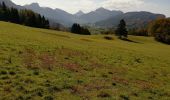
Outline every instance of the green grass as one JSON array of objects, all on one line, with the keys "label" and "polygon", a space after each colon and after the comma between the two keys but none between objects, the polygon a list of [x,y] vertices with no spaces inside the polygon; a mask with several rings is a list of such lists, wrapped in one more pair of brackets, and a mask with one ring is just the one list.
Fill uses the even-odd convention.
[{"label": "green grass", "polygon": [[124,41],[120,40],[113,36],[113,40],[106,40],[104,35],[97,35],[87,36],[77,35],[69,33],[28,27],[4,22],[0,22],[0,100],[72,100],[104,100],[145,100],[149,99],[160,100],[166,100],[170,99],[170,46],[168,45],[157,42],[151,37],[145,37],[129,36],[129,39],[133,42]]}]

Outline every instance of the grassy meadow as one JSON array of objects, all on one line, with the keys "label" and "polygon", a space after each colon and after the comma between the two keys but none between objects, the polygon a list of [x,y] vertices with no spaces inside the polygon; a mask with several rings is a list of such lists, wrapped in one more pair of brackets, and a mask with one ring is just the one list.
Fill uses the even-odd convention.
[{"label": "grassy meadow", "polygon": [[109,35],[114,39],[110,40],[104,39],[105,35],[96,35],[86,36],[69,33],[50,30],[34,28],[19,25],[6,22],[0,22],[0,100],[151,100],[170,100],[170,46],[156,41],[151,37],[128,36],[131,41],[124,41],[117,39],[115,36]]}]

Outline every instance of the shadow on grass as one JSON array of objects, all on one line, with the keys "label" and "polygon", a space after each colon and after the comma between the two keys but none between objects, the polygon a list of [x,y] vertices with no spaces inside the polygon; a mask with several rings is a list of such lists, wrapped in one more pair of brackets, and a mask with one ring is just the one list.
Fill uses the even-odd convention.
[{"label": "shadow on grass", "polygon": [[135,41],[125,38],[122,38],[121,40],[129,42],[142,44],[142,43]]}]

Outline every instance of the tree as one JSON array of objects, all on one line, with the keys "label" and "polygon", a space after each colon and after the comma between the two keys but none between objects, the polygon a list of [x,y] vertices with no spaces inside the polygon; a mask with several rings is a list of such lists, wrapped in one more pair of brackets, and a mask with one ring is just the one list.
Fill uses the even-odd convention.
[{"label": "tree", "polygon": [[2,20],[7,21],[9,17],[9,16],[8,13],[9,15],[9,10],[4,2],[2,2]]},{"label": "tree", "polygon": [[126,38],[127,38],[128,32],[126,28],[126,23],[123,19],[121,20],[120,21],[120,22],[118,26],[116,32],[116,34],[121,40],[122,36]]},{"label": "tree", "polygon": [[44,15],[41,19],[42,25],[43,25],[42,28],[49,28],[49,21],[45,19]]},{"label": "tree", "polygon": [[128,34],[138,36],[149,36],[147,28],[132,28],[128,30]]},{"label": "tree", "polygon": [[150,22],[149,29],[148,30],[150,35],[154,36],[156,40],[164,43],[170,44],[170,19],[161,19],[154,21],[151,23]]},{"label": "tree", "polygon": [[81,30],[81,28],[79,24],[75,23],[72,25],[71,32],[73,33],[80,34]]},{"label": "tree", "polygon": [[91,34],[89,30],[86,28],[81,27],[79,24],[75,23],[72,25],[71,31],[72,33],[84,35],[90,35]]},{"label": "tree", "polygon": [[90,31],[86,28],[81,28],[81,34],[84,35],[91,35]]},{"label": "tree", "polygon": [[4,2],[2,2],[2,5],[0,2],[0,20],[5,21],[14,22],[12,23],[22,24],[28,26],[42,28],[49,28],[49,22],[45,17],[30,10],[18,10],[15,8],[10,8],[6,6]]},{"label": "tree", "polygon": [[14,8],[11,8],[9,11],[9,20],[14,23],[20,23],[20,18],[18,10]]}]

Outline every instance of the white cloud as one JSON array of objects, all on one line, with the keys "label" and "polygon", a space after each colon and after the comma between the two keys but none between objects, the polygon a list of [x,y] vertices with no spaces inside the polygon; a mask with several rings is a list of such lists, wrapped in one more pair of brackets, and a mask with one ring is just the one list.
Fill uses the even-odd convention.
[{"label": "white cloud", "polygon": [[133,7],[133,8],[136,7],[137,7],[143,4],[145,2],[142,0],[104,0],[106,1],[102,2],[102,6],[109,9],[116,9],[123,10],[127,10]]},{"label": "white cloud", "polygon": [[[74,13],[72,12],[77,12],[78,10],[82,10],[86,12],[96,9],[98,5],[93,1],[95,0],[71,0],[67,2],[65,2],[65,5],[60,5],[59,9],[60,8],[61,8],[65,10]],[[68,6],[65,6],[66,5]]]},{"label": "white cloud", "polygon": [[46,6],[54,8],[58,8],[68,11],[72,13],[78,11],[78,10],[82,10],[86,12],[93,10],[100,7],[104,7],[110,9],[118,9],[122,10],[123,9],[127,9],[129,7],[138,5],[142,3],[144,1],[140,0],[11,0],[18,4],[21,4],[22,5],[34,2],[38,2],[41,6]]}]

